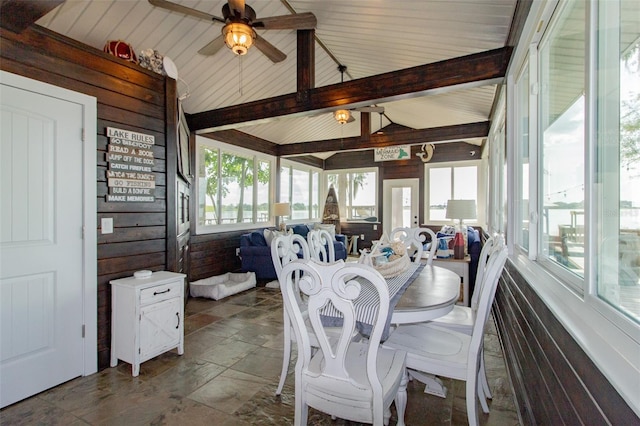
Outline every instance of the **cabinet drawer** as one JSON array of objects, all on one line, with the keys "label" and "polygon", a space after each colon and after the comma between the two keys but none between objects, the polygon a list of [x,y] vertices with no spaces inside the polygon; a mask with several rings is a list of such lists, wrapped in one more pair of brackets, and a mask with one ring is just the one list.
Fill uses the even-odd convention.
[{"label": "cabinet drawer", "polygon": [[181,291],[182,287],[181,283],[177,282],[173,282],[148,288],[140,290],[140,301],[141,305],[145,305],[151,303],[155,303],[172,298],[181,296]]}]

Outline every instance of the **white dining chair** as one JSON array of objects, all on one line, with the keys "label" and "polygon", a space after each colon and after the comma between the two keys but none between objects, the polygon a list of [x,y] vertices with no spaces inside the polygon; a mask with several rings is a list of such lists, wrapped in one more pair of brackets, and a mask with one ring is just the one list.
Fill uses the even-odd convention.
[{"label": "white dining chair", "polygon": [[437,245],[437,240],[436,235],[431,229],[427,228],[413,227],[415,228],[403,227],[397,227],[392,230],[389,239],[391,242],[396,241],[402,241],[406,248],[409,256],[417,263],[421,261],[424,250],[424,245],[427,241],[427,236],[430,236],[430,244],[429,255],[427,263],[430,267],[436,255]]},{"label": "white dining chair", "polygon": [[[504,248],[504,240],[503,236],[496,234],[485,241],[479,257],[475,285],[469,307],[459,305],[455,305],[451,312],[444,316],[435,319],[431,322],[436,325],[454,330],[468,335],[472,335],[473,327],[475,322],[479,299],[484,282],[485,272],[488,260],[492,254]],[[492,399],[492,396],[486,375],[484,359],[484,353],[482,353],[480,360],[479,379],[481,390],[479,397],[483,411],[488,414],[489,409],[486,398]]]},{"label": "white dining chair", "polygon": [[[497,285],[507,257],[507,248],[503,247],[498,251],[494,252],[488,259],[484,273],[482,286],[478,300],[478,305],[471,335],[466,334],[437,325],[431,322],[398,326],[382,346],[407,351],[407,368],[418,372],[457,379],[466,382],[466,402],[469,425],[478,425],[477,399],[481,399],[482,387],[479,382],[479,372],[481,364],[484,330],[495,295]],[[412,375],[419,379],[420,375]]]},{"label": "white dining chair", "polygon": [[335,248],[333,243],[334,239],[328,230],[321,229],[317,230],[310,230],[307,235],[307,240],[310,251],[310,257],[321,262],[327,263],[331,263],[335,262]]},{"label": "white dining chair", "polygon": [[[390,406],[395,399],[398,426],[403,426],[407,399],[406,388],[407,378],[405,366],[406,352],[399,350],[380,347],[380,341],[390,307],[389,293],[384,278],[374,269],[368,266],[340,261],[328,264],[315,261],[296,260],[284,266],[282,272],[284,283],[280,286],[285,305],[292,322],[298,344],[298,358],[295,369],[295,425],[307,425],[309,407],[342,419],[381,426],[388,423],[391,415]],[[376,317],[369,339],[355,342],[351,337],[356,325],[356,312],[353,304],[363,285],[373,285],[378,300],[371,305]],[[336,310],[342,315],[341,331],[337,338],[328,332],[322,321],[323,312],[328,306]],[[314,354],[312,340],[315,336],[319,344],[319,348]],[[307,316],[313,332],[313,337],[307,326]],[[354,280],[358,277],[367,281],[362,283]],[[297,286],[294,281],[296,276],[300,276]],[[300,305],[301,300],[307,301],[305,306]]]},{"label": "white dining chair", "polygon": [[[282,273],[283,267],[287,264],[299,258],[310,259],[310,251],[306,240],[300,234],[288,234],[279,236],[273,239],[271,245],[271,253],[272,259],[280,287],[284,284]],[[286,309],[283,309],[284,325],[284,337],[283,360],[282,368],[279,383],[276,391],[276,395],[280,395],[285,382],[291,357],[292,342],[295,338],[292,332],[292,326]],[[299,280],[299,276],[294,278]]]}]

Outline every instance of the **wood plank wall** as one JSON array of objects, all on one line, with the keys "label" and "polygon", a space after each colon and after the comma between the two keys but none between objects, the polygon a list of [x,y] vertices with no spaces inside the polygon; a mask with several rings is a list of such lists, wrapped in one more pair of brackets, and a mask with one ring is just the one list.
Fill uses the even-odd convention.
[{"label": "wood plank wall", "polygon": [[493,313],[505,356],[505,362],[515,390],[517,406],[524,424],[531,425],[601,425],[639,425],[640,420],[587,355],[550,311],[531,286],[508,260],[497,290]]},{"label": "wood plank wall", "polygon": [[[174,91],[175,81],[152,72],[37,26],[33,26],[18,35],[6,30],[0,31],[0,66],[3,70],[93,96],[97,98],[97,211],[98,227],[103,217],[114,218],[114,233],[103,236],[98,228],[98,300],[98,361],[100,369],[109,366],[111,305],[109,280],[129,276],[139,269],[165,270],[167,263],[166,142],[166,90]],[[156,177],[155,203],[107,203],[104,196],[107,192],[105,154],[108,143],[104,129],[109,126],[155,135],[156,144],[153,148],[155,160],[153,171]]]}]

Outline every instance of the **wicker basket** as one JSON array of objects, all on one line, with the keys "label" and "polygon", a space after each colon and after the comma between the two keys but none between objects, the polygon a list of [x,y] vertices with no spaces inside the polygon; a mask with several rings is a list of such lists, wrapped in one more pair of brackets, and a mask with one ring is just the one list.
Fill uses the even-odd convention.
[{"label": "wicker basket", "polygon": [[378,264],[373,267],[385,278],[391,278],[399,275],[407,271],[410,266],[411,262],[409,258],[406,254],[391,261],[384,263]]},{"label": "wicker basket", "polygon": [[379,251],[380,245],[377,244],[373,247],[371,252],[367,252],[361,251],[361,256],[358,262],[371,266],[375,269],[385,278],[391,278],[399,275],[407,271],[410,266],[411,261],[406,252],[401,256],[387,262],[378,263],[375,259],[385,256]]}]

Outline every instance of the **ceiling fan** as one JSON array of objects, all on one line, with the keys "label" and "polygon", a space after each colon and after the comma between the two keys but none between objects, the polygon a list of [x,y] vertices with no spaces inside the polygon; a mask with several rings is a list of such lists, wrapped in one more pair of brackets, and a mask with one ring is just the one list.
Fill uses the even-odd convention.
[{"label": "ceiling fan", "polygon": [[223,24],[222,35],[213,40],[198,51],[198,53],[207,56],[215,55],[225,44],[237,55],[245,55],[252,44],[274,63],[283,61],[286,57],[284,53],[256,33],[255,29],[315,29],[317,22],[316,17],[310,12],[295,14],[267,17],[258,19],[254,10],[242,0],[229,0],[222,8],[223,18],[166,0],[147,0],[154,6],[213,22],[219,22]]}]

